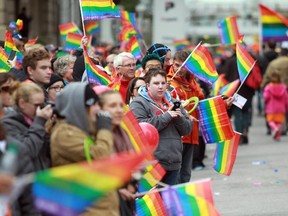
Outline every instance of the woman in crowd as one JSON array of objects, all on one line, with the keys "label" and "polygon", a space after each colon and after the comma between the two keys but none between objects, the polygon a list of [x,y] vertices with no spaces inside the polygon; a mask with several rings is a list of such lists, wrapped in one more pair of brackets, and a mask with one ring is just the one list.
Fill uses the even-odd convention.
[{"label": "woman in crowd", "polygon": [[74,64],[76,60],[76,58],[75,56],[67,55],[62,57],[58,58],[53,64],[55,74],[56,73],[63,78],[65,85],[66,85],[72,81],[73,79],[73,70]]},{"label": "woman in crowd", "polygon": [[61,92],[65,85],[64,81],[61,77],[56,74],[52,74],[50,79],[50,83],[44,86],[46,90],[48,93],[48,98],[49,102],[54,103],[55,103],[56,95],[60,92]]},{"label": "woman in crowd", "polygon": [[138,91],[141,86],[146,86],[145,81],[143,77],[137,77],[133,79],[132,79],[129,84],[127,90],[125,103],[128,104],[126,105],[130,104],[133,99],[139,95],[138,92]]}]

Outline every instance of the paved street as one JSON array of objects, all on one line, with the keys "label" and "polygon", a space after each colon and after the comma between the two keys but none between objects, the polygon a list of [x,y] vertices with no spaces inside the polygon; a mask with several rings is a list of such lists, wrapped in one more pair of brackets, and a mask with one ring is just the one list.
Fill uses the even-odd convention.
[{"label": "paved street", "polygon": [[281,142],[274,141],[271,136],[266,135],[266,131],[264,118],[253,115],[253,123],[249,135],[249,145],[239,145],[237,157],[232,173],[229,177],[219,174],[212,169],[215,145],[210,145],[206,146],[206,154],[208,157],[204,162],[207,167],[203,170],[199,171],[192,171],[192,181],[195,180],[208,177],[212,178],[212,184],[216,206],[222,216],[228,216],[288,216],[288,136],[281,137]]}]

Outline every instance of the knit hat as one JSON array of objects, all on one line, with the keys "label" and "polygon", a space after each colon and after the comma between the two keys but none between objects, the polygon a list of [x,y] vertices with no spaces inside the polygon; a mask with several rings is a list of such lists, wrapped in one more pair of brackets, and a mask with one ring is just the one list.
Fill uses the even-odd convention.
[{"label": "knit hat", "polygon": [[146,54],[142,60],[142,68],[145,69],[146,63],[151,60],[158,60],[161,64],[163,68],[163,63],[158,55],[159,54],[153,53],[151,54]]},{"label": "knit hat", "polygon": [[45,89],[47,89],[55,83],[59,81],[62,81],[64,85],[64,80],[60,76],[56,74],[52,74],[50,78],[50,82],[48,84],[44,85]]},{"label": "knit hat", "polygon": [[88,107],[93,105],[99,101],[99,97],[98,96],[91,87],[92,86],[88,85],[85,88],[85,93],[84,98],[85,102],[85,106]]},{"label": "knit hat", "polygon": [[171,51],[166,45],[158,43],[153,44],[148,50],[147,49],[146,55],[155,53],[156,55],[157,53],[160,58],[163,64],[164,64],[164,60],[168,51]]}]

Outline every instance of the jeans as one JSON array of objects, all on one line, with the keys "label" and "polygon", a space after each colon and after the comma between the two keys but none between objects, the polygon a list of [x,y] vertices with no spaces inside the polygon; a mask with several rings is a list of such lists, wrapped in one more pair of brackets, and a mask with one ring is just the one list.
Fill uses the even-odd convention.
[{"label": "jeans", "polygon": [[162,182],[169,185],[176,185],[177,183],[177,179],[179,174],[179,170],[175,170],[171,171],[166,171],[166,173],[162,179],[161,182]]},{"label": "jeans", "polygon": [[188,182],[190,181],[192,168],[193,154],[194,145],[193,144],[183,143],[182,161],[180,172],[179,176],[178,183],[183,183]]}]

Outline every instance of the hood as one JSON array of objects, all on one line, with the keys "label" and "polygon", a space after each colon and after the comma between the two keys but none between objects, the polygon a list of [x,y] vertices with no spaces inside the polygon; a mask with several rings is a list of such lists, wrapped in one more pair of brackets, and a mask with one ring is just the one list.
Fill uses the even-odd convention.
[{"label": "hood", "polygon": [[87,117],[85,103],[85,89],[87,84],[85,83],[73,82],[68,85],[58,94],[57,93],[56,99],[55,108],[59,115],[65,118],[67,123],[71,124],[81,129],[87,133],[88,134],[90,134],[89,129],[88,119]]},{"label": "hood", "polygon": [[[148,94],[148,91],[146,86],[141,86],[143,87],[140,87],[138,91],[139,95],[140,95],[149,101],[154,103],[155,104],[156,104],[151,98]],[[165,95],[164,93],[164,98],[165,96],[166,100],[170,102],[171,101],[171,97],[170,93],[166,90]]]},{"label": "hood", "polygon": [[273,82],[270,86],[269,91],[275,98],[279,98],[283,97],[286,91],[286,85],[282,84],[273,84]]}]

